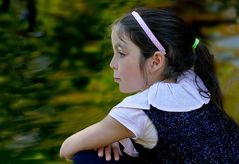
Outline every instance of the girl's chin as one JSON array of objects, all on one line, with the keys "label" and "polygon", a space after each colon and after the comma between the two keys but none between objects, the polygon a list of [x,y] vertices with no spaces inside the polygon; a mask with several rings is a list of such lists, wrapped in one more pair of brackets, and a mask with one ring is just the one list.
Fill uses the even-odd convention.
[{"label": "girl's chin", "polygon": [[120,92],[123,93],[127,93],[128,94],[138,92],[142,90],[138,89],[134,89],[124,88],[119,87]]}]

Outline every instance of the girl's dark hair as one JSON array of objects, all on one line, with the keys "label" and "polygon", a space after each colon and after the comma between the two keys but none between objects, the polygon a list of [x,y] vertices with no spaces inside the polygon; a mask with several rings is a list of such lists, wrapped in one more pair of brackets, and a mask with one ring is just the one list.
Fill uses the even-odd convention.
[{"label": "girl's dark hair", "polygon": [[[148,26],[156,37],[166,50],[167,65],[164,71],[164,78],[170,78],[175,79],[185,71],[191,68],[194,68],[195,73],[200,77],[209,91],[211,100],[220,108],[223,109],[222,100],[222,96],[218,80],[216,76],[213,55],[211,55],[206,47],[200,42],[195,50],[192,49],[192,44],[193,46],[195,40],[195,36],[191,33],[187,26],[185,22],[173,12],[168,10],[160,10],[144,9],[135,9],[143,19]],[[117,31],[120,38],[126,35],[140,48],[141,52],[145,59],[150,57],[158,50],[145,33],[133,16],[129,13],[124,16],[118,20],[113,23],[113,28],[117,27]],[[200,92],[206,92],[201,90]],[[195,79],[196,83],[198,81]]]}]

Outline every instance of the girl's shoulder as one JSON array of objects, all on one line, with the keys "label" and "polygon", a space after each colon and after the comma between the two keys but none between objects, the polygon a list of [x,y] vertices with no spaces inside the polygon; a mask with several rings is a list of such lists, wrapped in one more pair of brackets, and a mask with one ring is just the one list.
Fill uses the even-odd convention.
[{"label": "girl's shoulder", "polygon": [[113,107],[109,113],[109,115],[115,119],[130,130],[130,131],[134,133],[135,135],[134,139],[136,139],[143,135],[144,131],[144,127],[149,123],[149,119],[147,115],[141,110],[137,108],[116,107],[115,107],[114,108]]}]

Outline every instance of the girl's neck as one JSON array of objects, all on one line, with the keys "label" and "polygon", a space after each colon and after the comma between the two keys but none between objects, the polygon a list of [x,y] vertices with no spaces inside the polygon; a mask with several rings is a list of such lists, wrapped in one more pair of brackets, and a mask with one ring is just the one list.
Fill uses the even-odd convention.
[{"label": "girl's neck", "polygon": [[161,82],[168,83],[176,83],[176,79],[170,78],[171,79],[166,79],[161,81]]},{"label": "girl's neck", "polygon": [[144,87],[139,91],[143,91],[147,89],[152,85],[158,82],[169,83],[176,83],[176,79],[171,79],[173,78],[169,79],[160,80],[153,82],[151,84],[147,84],[149,83],[147,82],[146,81]]}]

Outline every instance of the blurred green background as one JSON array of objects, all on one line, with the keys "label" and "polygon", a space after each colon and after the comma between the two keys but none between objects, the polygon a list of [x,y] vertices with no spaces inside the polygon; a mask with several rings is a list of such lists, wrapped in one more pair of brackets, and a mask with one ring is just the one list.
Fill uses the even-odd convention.
[{"label": "blurred green background", "polygon": [[116,104],[125,96],[118,91],[118,87],[113,81],[109,63],[112,53],[110,42],[110,25],[114,19],[136,7],[173,8],[190,26],[195,33],[208,45],[211,52],[215,54],[220,82],[223,91],[225,108],[227,112],[238,124],[239,122],[239,18],[239,0],[202,0],[198,1],[192,0],[135,0],[129,1],[120,0],[0,0],[0,108],[0,161],[5,164],[16,163],[50,163],[54,164],[67,163],[58,157],[60,145],[66,137],[83,128],[103,118],[109,111]]}]

